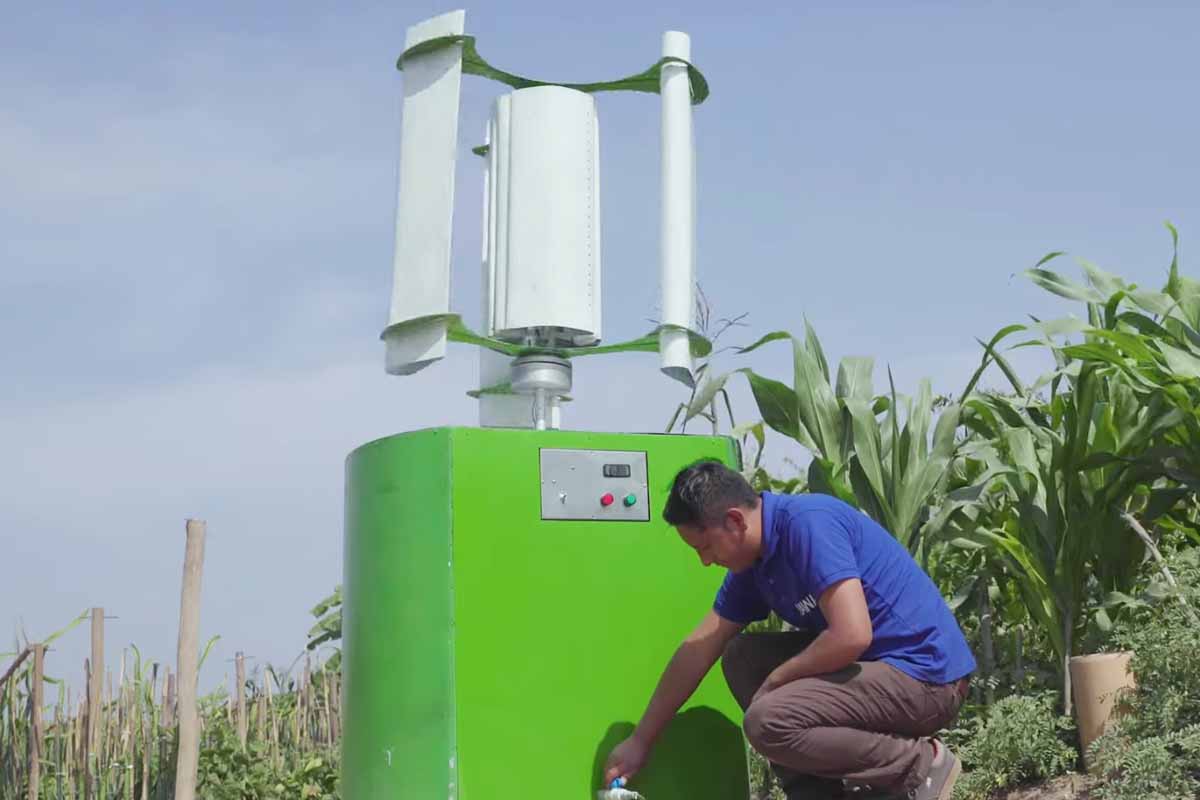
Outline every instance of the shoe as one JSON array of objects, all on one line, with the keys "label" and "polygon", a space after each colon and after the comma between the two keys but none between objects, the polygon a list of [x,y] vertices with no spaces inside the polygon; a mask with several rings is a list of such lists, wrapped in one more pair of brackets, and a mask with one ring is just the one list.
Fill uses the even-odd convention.
[{"label": "shoe", "polygon": [[934,739],[930,741],[936,750],[940,749],[943,755],[942,762],[936,766],[931,766],[929,772],[920,785],[907,793],[908,800],[950,800],[954,786],[961,771],[961,763],[954,753],[939,740]]}]

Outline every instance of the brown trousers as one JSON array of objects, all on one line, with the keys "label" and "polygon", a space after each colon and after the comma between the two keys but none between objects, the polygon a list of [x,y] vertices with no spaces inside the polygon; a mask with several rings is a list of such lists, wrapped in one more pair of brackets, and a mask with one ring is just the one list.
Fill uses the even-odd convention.
[{"label": "brown trousers", "polygon": [[745,714],[743,726],[750,745],[768,760],[789,800],[815,800],[839,795],[843,786],[871,788],[897,794],[913,789],[924,779],[934,755],[928,738],[955,719],[965,697],[965,681],[947,685],[926,684],[883,662],[858,662],[838,672],[795,680],[765,695],[751,706],[751,700],[771,671],[807,646],[815,635],[797,630],[777,633],[742,633],[729,643],[721,662],[726,681]]}]

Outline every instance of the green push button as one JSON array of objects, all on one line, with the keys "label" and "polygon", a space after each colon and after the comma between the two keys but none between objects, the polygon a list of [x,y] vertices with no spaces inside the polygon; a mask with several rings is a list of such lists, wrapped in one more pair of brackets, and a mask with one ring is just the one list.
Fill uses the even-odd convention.
[{"label": "green push button", "polygon": [[638,501],[635,495],[631,493],[625,496],[623,500],[623,504],[627,507],[633,506]]}]

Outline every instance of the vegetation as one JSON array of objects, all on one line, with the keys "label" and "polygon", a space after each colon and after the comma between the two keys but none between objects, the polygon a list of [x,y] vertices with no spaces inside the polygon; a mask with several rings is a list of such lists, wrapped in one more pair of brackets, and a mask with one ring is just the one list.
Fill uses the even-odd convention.
[{"label": "vegetation", "polygon": [[[743,353],[780,339],[792,343],[792,386],[745,369],[708,377],[700,398],[720,389],[736,374],[745,375],[764,423],[808,452],[807,490],[834,494],[857,506],[893,532],[935,575],[980,656],[980,673],[957,734],[970,773],[959,794],[976,798],[1015,784],[1083,766],[1073,754],[1071,657],[1109,647],[1127,647],[1139,654],[1134,667],[1141,688],[1128,715],[1098,751],[1093,779],[1113,797],[1132,797],[1160,781],[1159,797],[1189,797],[1194,795],[1200,719],[1182,711],[1195,703],[1197,684],[1175,663],[1192,647],[1200,622],[1186,597],[1197,575],[1169,565],[1160,545],[1172,535],[1186,552],[1198,543],[1196,492],[1200,481],[1200,284],[1179,273],[1177,232],[1169,226],[1176,250],[1162,291],[1144,290],[1083,261],[1085,283],[1074,283],[1045,267],[1062,253],[1050,254],[1024,275],[1060,297],[1083,303],[1084,316],[1006,326],[984,345],[980,367],[957,401],[934,402],[924,381],[914,401],[898,399],[889,371],[889,393],[873,394],[870,359],[844,358],[833,384],[816,334],[808,324],[803,338],[778,331],[742,349]],[[999,346],[1018,332],[1025,336],[1016,346],[1045,348],[1056,367],[1029,385],[1010,366]],[[993,365],[1010,385],[1007,392],[979,390],[980,376]],[[1150,609],[1165,615],[1156,626],[1123,627]]]},{"label": "vegetation", "polygon": [[985,797],[989,792],[1032,780],[1051,778],[1069,771],[1075,764],[1078,750],[1067,741],[1074,728],[1070,718],[1059,715],[1054,710],[1056,698],[1052,692],[1033,695],[1011,695],[1000,700],[947,736],[948,743],[953,747],[966,766],[966,777],[955,787],[957,798]]},{"label": "vegetation", "polygon": [[[89,711],[86,692],[76,701],[64,680],[47,675],[44,681],[58,690],[38,738],[31,729],[31,698],[35,676],[28,657],[0,688],[0,800],[25,800],[29,795],[31,746],[40,745],[38,796],[46,800],[133,800],[167,800],[173,796],[178,738],[175,676],[161,664],[145,662],[135,647],[124,653],[115,685],[111,673],[101,682],[94,745],[88,746]],[[201,735],[197,797],[215,800],[333,800],[336,796],[340,707],[340,675],[325,662],[315,668],[307,659],[298,679],[269,665],[241,681],[199,699]],[[238,654],[239,674],[245,662]],[[68,629],[86,619],[82,614]]]},{"label": "vegetation", "polygon": [[[1061,253],[1046,256],[1024,275],[1083,313],[1004,327],[982,346],[979,369],[957,396],[940,396],[923,380],[913,398],[899,395],[889,370],[886,392],[875,392],[872,358],[845,357],[832,373],[816,332],[805,322],[803,336],[777,331],[733,351],[733,358],[782,342],[790,347],[790,377],[783,381],[744,367],[718,373],[710,354],[701,364],[700,379],[667,428],[682,431],[697,417],[717,432],[725,415],[730,433],[756,449],[744,465],[746,475],[760,490],[824,492],[841,497],[883,524],[925,565],[954,610],[981,664],[970,697],[948,738],[968,768],[957,797],[980,799],[1019,785],[1083,770],[1092,795],[1107,799],[1196,797],[1200,791],[1200,591],[1200,283],[1181,275],[1177,235],[1170,229],[1175,249],[1162,290],[1146,290],[1083,262],[1083,283],[1074,282],[1047,268]],[[296,681],[269,668],[204,700],[200,796],[216,798],[336,797],[341,589],[314,607],[308,650],[332,646],[334,655]],[[46,678],[59,693],[41,733],[41,797],[168,798],[174,731],[168,677],[135,653],[101,706],[99,744],[91,753],[82,745],[86,704],[73,698],[63,682]],[[1137,689],[1123,697],[1111,729],[1081,754],[1072,708],[1071,657],[1108,650],[1132,650]],[[27,796],[33,666],[26,660],[0,688],[0,800]],[[769,430],[795,446],[807,463],[790,471],[767,471],[761,459]],[[1007,347],[1041,347],[1055,368],[1031,381],[1019,376],[1005,357]],[[745,379],[758,416],[735,421],[727,386]],[[764,762],[755,757],[752,771],[757,797],[779,796]],[[701,321],[711,339],[741,325],[742,318],[713,321],[705,303]],[[1004,392],[980,388],[988,371],[1004,380]]]},{"label": "vegetation", "polygon": [[[1114,626],[1109,646],[1134,652],[1132,667],[1137,677],[1138,688],[1121,699],[1118,718],[1108,733],[1093,744],[1089,754],[1098,782],[1095,796],[1107,800],[1132,800],[1136,798],[1194,797],[1200,794],[1200,662],[1194,657],[1200,646],[1200,627],[1194,624],[1187,605],[1169,601],[1172,593],[1159,593],[1168,600],[1154,604],[1137,603],[1125,620]],[[1167,557],[1183,591],[1185,602],[1193,606],[1200,601],[1200,550],[1180,546],[1178,536],[1167,544]]]}]

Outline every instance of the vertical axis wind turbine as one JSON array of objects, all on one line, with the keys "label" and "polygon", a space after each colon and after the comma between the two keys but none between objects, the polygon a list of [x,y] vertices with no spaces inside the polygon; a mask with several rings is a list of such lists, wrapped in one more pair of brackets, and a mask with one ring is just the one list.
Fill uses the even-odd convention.
[{"label": "vertical axis wind turbine", "polygon": [[[480,426],[559,428],[561,402],[567,399],[572,380],[571,357],[624,350],[658,351],[661,372],[690,386],[694,383],[694,357],[707,351],[707,343],[693,331],[695,267],[695,167],[692,107],[707,98],[708,84],[692,64],[688,34],[669,30],[662,37],[662,58],[642,73],[604,83],[564,84],[522,78],[492,67],[477,53],[474,37],[464,34],[465,13],[459,9],[409,27],[398,67],[405,73],[400,141],[392,294],[388,325],[381,336],[385,343],[385,370],[392,375],[411,375],[445,357],[448,339],[480,345]],[[599,124],[594,92],[623,90],[661,94],[661,324],[651,334],[629,342],[601,346],[601,272],[599,182]],[[482,275],[482,332],[470,332],[450,309],[451,236],[461,80],[464,72],[506,82],[513,90],[494,100],[482,145],[473,151],[486,159],[483,190]]]}]

